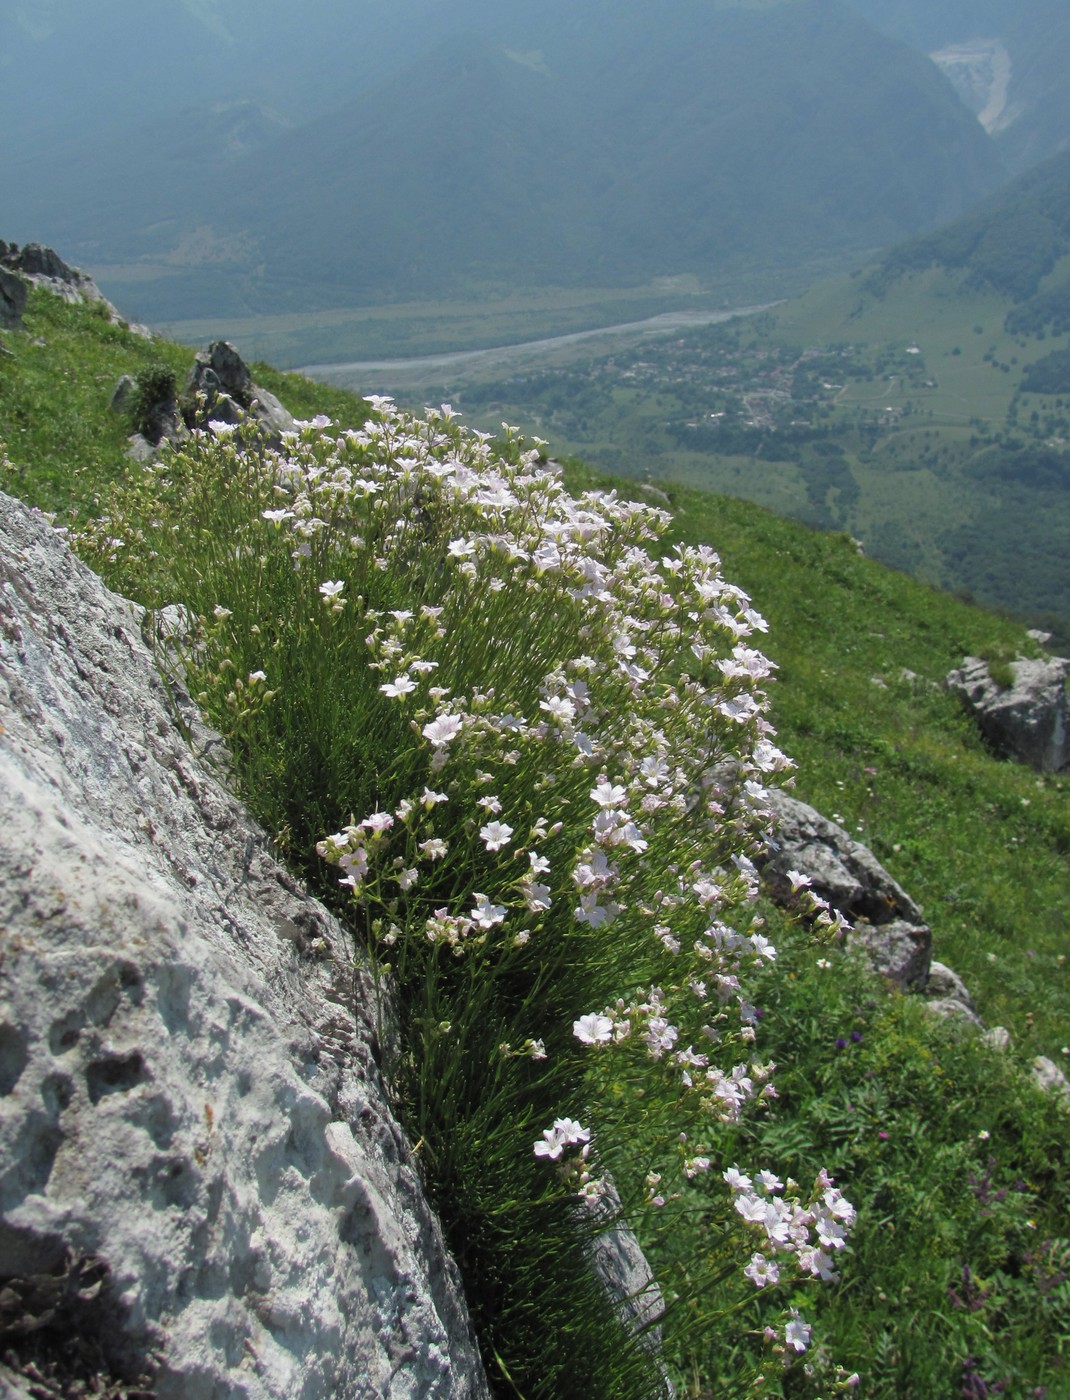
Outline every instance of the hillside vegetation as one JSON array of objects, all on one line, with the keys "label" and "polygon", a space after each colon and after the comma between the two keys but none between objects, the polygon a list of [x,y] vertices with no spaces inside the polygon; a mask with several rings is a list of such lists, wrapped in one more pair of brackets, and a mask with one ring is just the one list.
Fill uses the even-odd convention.
[{"label": "hillside vegetation", "polygon": [[475,420],[491,426],[504,416],[545,437],[558,454],[573,453],[631,477],[702,486],[749,499],[822,528],[847,529],[876,558],[918,577],[970,595],[1054,632],[1056,648],[1070,646],[1070,579],[1065,564],[1070,545],[1070,415],[1070,157],[1059,156],[1017,180],[1004,194],[935,233],[898,246],[875,265],[825,284],[760,316],[640,343],[633,349],[482,382],[472,379],[424,392],[445,394]]},{"label": "hillside vegetation", "polygon": [[[582,1080],[586,1109],[605,1130],[598,1157],[611,1168],[669,1296],[666,1354],[679,1394],[828,1396],[859,1371],[867,1396],[947,1396],[1065,1394],[1070,1315],[1070,1135],[1064,1108],[1034,1091],[1021,1072],[1039,1051],[1061,1060],[1070,1013],[1064,951],[1070,914],[1068,776],[1042,777],[992,757],[940,682],[966,651],[999,657],[1029,644],[1020,626],[943,595],[860,556],[848,537],[815,533],[746,503],[670,486],[673,523],[664,545],[713,545],[771,625],[765,648],[779,669],[770,695],[779,744],[798,761],[797,792],[860,836],[925,908],[941,956],[965,978],[985,1019],[1010,1028],[1013,1048],[1002,1056],[955,1026],[932,1022],[914,999],[890,997],[861,967],[762,908],[781,958],[757,988],[760,1054],[780,1061],[780,1102],[766,1115],[705,1128],[715,1169],[659,1205],[651,1182],[680,1122],[679,1094],[664,1081],[644,1088],[631,1072],[593,1069]],[[507,1130],[523,1101],[494,1094],[557,1092],[580,1083],[553,1060],[546,1079],[530,1055],[502,1059],[484,1084],[450,1058],[450,1043],[484,1046],[498,1037],[486,997],[516,994],[512,963],[483,983],[449,975],[459,999],[419,1003],[397,1074],[414,1141],[461,1265],[499,1394],[537,1396],[650,1395],[650,1372],[640,1356],[616,1347],[572,1257],[563,1271],[553,1211],[530,1212],[530,1142],[544,1125],[528,1107],[517,1161]],[[231,531],[265,530],[258,501],[237,490],[226,443],[153,474],[123,458],[126,425],[107,408],[115,376],[164,361],[181,372],[190,352],[141,340],[92,311],[35,292],[23,331],[6,334],[0,365],[0,442],[6,445],[5,487],[75,523],[109,510],[116,525],[166,536],[175,548],[115,557],[111,576],[137,585],[148,603],[178,576],[235,587],[235,610],[317,591],[318,574],[305,581],[289,560],[244,574]],[[719,1173],[733,1164],[763,1161],[806,1184],[824,1164],[860,1211],[838,1286],[820,1290],[744,1288],[731,1254],[740,1226]],[[232,735],[239,783],[262,818],[272,823],[309,772],[301,754],[326,751],[315,728],[272,729],[273,710],[250,670],[261,638],[212,613],[209,599],[198,599],[213,647],[226,636],[249,695],[234,711],[214,679],[203,702]],[[334,724],[347,721],[342,696],[361,692],[350,651],[331,642],[348,623],[335,573],[311,616],[269,610],[268,632],[287,640],[278,661]],[[320,863],[306,858],[336,795],[394,782],[414,751],[374,671],[359,703],[398,739],[395,749],[356,724],[357,743],[378,745],[372,780],[341,750],[327,762],[307,831],[273,829],[302,871],[328,888]],[[369,405],[258,364],[254,375],[298,413],[330,412],[339,428],[364,424]],[[562,1008],[623,976],[617,931],[584,943]],[[787,1305],[819,1323],[809,1367],[782,1369],[761,1338]],[[458,647],[440,658],[459,694],[485,686],[495,656]],[[500,684],[529,686],[532,659],[568,621],[562,608],[523,620],[533,649]],[[499,824],[473,866],[449,868],[458,890],[494,874]],[[572,492],[613,485],[644,494],[575,463],[565,475]],[[441,569],[425,572],[418,553],[398,588],[441,587]],[[447,442],[456,429],[440,416],[406,431]],[[310,659],[335,667],[327,685],[308,684]],[[537,1360],[579,1357],[585,1365],[542,1372]],[[526,758],[501,796],[526,792]],[[243,471],[270,492],[254,454]],[[516,441],[500,444],[507,462],[523,462]],[[522,1007],[537,1040],[536,996]],[[420,976],[402,999],[436,987]],[[609,1125],[632,1122],[632,1132],[615,1139]],[[546,1045],[569,1037],[552,1021]],[[372,947],[388,929],[368,922]],[[462,821],[437,833],[461,840]],[[187,490],[204,504],[191,517]]]}]

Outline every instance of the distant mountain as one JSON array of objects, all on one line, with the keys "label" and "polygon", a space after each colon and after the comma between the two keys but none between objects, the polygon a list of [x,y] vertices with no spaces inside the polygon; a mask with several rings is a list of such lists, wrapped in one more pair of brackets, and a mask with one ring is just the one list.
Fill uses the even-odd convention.
[{"label": "distant mountain", "polygon": [[1053,158],[1020,177],[969,214],[930,235],[910,240],[887,253],[868,282],[871,288],[884,288],[906,274],[936,266],[961,277],[968,288],[993,291],[1010,299],[1009,328],[1036,333],[1058,323],[1057,329],[1070,328],[1070,268],[1059,265],[1070,253],[1070,152]]},{"label": "distant mountain", "polygon": [[1064,0],[941,0],[850,0],[855,9],[878,28],[931,55],[993,137],[1010,168],[1020,171],[1070,146],[1070,87],[1065,78],[1070,69],[1070,10]]},{"label": "distant mountain", "polygon": [[[547,0],[538,6],[433,0],[372,1],[359,12],[368,41],[345,102],[338,98],[337,54],[358,48],[352,9],[333,46],[320,21],[338,5],[307,6],[310,24],[324,43],[322,93],[308,91],[314,58],[295,21],[270,0],[259,22],[249,0],[170,4],[168,42],[183,59],[195,110],[179,114],[169,91],[135,122],[119,106],[112,126],[56,149],[48,163],[26,150],[0,167],[12,236],[57,242],[90,266],[134,314],[153,321],[526,287],[635,285],[685,273],[701,278],[873,249],[958,215],[999,184],[1003,171],[992,142],[927,57],[877,30],[840,0],[778,0],[772,4],[669,0],[654,13],[643,0]],[[294,40],[294,81],[266,91],[249,56],[268,52],[267,31],[275,20]],[[107,0],[105,14],[126,16],[125,36],[152,28],[144,7]],[[67,54],[88,22],[57,1],[73,28],[52,35]],[[133,69],[130,90],[143,93],[155,71]],[[106,262],[122,264],[123,284],[109,280]]]}]

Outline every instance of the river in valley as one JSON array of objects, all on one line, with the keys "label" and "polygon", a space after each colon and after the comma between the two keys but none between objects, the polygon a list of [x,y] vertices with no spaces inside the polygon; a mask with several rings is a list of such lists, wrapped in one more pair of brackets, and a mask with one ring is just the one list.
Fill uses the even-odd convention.
[{"label": "river in valley", "polygon": [[507,373],[527,369],[541,362],[556,363],[578,345],[590,353],[607,353],[622,343],[636,342],[645,338],[718,323],[759,312],[775,302],[727,310],[683,310],[664,313],[648,319],[505,346],[444,353],[404,359],[361,361],[300,366],[298,372],[311,378],[362,393],[392,394],[431,386],[446,388],[466,381],[496,379]]}]

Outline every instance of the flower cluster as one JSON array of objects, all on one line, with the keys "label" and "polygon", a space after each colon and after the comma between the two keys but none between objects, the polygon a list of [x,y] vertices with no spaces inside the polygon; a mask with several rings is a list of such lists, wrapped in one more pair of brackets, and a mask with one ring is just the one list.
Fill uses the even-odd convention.
[{"label": "flower cluster", "polygon": [[[603,492],[569,495],[559,475],[509,429],[498,443],[463,430],[447,404],[417,420],[377,398],[363,427],[335,433],[326,417],[298,426],[240,476],[241,443],[221,428],[196,436],[191,449],[215,463],[249,517],[236,524],[230,552],[286,597],[302,639],[313,638],[336,675],[363,675],[362,723],[369,733],[393,735],[373,808],[319,841],[317,849],[364,913],[371,940],[392,967],[462,968],[526,988],[553,962],[575,981],[572,1046],[583,1055],[620,1057],[669,1086],[688,1122],[726,1123],[774,1095],[773,1070],[754,1055],[759,1017],[747,981],[778,958],[759,913],[757,866],[769,820],[764,787],[790,771],[767,715],[764,686],[775,668],[754,643],[767,626],[742,590],[726,581],[711,547],[667,544],[668,513]],[[771,1283],[781,1256],[793,1252],[804,1271],[828,1278],[840,1197],[790,1206],[767,1185],[765,1196],[737,1193],[736,1210],[751,1224],[768,1219],[769,1256],[747,1270]],[[601,1190],[590,1164],[593,1135],[602,1131],[598,1103],[570,1104],[593,1128],[561,1116],[535,1141],[534,1156],[555,1166],[569,1190],[591,1199]],[[568,1054],[568,1033],[537,1022],[495,1029],[495,1063]],[[657,1209],[672,1195],[670,1171],[688,1181],[710,1169],[709,1149],[697,1150],[682,1131],[678,1159],[653,1165],[645,1197]],[[798,877],[798,902],[827,927],[836,923]],[[276,680],[268,650],[276,624],[264,616],[250,630],[265,642],[264,673]],[[221,585],[213,602],[227,613],[238,606]]]},{"label": "flower cluster", "polygon": [[816,1178],[811,1199],[804,1205],[797,1195],[784,1196],[783,1191],[796,1192],[796,1183],[790,1180],[786,1184],[769,1171],[763,1170],[753,1179],[733,1167],[722,1173],[733,1194],[735,1209],[744,1221],[765,1233],[763,1251],[755,1252],[744,1272],[759,1288],[780,1280],[780,1260],[790,1256],[798,1273],[830,1281],[837,1277],[832,1268],[834,1253],[846,1247],[847,1234],[856,1217],[854,1208],[834,1185],[823,1169]]}]

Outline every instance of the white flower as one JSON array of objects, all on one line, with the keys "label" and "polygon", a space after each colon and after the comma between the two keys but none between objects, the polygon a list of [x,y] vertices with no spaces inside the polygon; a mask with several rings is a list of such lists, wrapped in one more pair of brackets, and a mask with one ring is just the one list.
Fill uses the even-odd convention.
[{"label": "white flower", "polygon": [[319,591],[326,601],[334,598],[341,594],[345,586],[344,580],[329,580],[319,584]]},{"label": "white flower", "polygon": [[479,834],[488,851],[498,851],[508,844],[513,834],[513,827],[498,821],[493,821],[480,828]]},{"label": "white flower", "polygon": [[378,689],[391,698],[401,698],[417,689],[416,684],[408,675],[397,675],[393,682],[382,684]]},{"label": "white flower", "polygon": [[487,895],[476,892],[473,896],[476,905],[472,915],[473,921],[481,928],[488,929],[502,922],[506,915],[506,909],[491,902]]},{"label": "white flower", "polygon": [[460,733],[463,725],[462,719],[455,715],[445,714],[437,717],[422,728],[422,735],[437,747],[447,744],[457,737]]},{"label": "white flower", "polygon": [[742,1192],[750,1190],[752,1183],[751,1178],[740,1172],[734,1165],[723,1172],[723,1178],[733,1192]]},{"label": "white flower", "polygon": [[440,838],[431,838],[421,843],[417,849],[430,860],[442,859],[446,854],[448,849],[445,841]]},{"label": "white flower", "polygon": [[544,912],[552,906],[551,892],[547,885],[532,881],[527,879],[522,886],[527,909],[533,913]]},{"label": "white flower", "polygon": [[591,1045],[608,1042],[613,1038],[613,1022],[611,1018],[597,1013],[590,1013],[573,1022],[573,1035],[583,1043]]},{"label": "white flower", "polygon": [[626,789],[619,785],[614,785],[607,781],[601,781],[590,793],[590,798],[603,808],[614,808],[620,806],[626,797]]},{"label": "white flower", "polygon": [[557,1119],[552,1127],[543,1131],[542,1139],[534,1144],[534,1155],[557,1161],[561,1156],[565,1146],[584,1144],[590,1140],[590,1131],[574,1120],[566,1119]]}]

